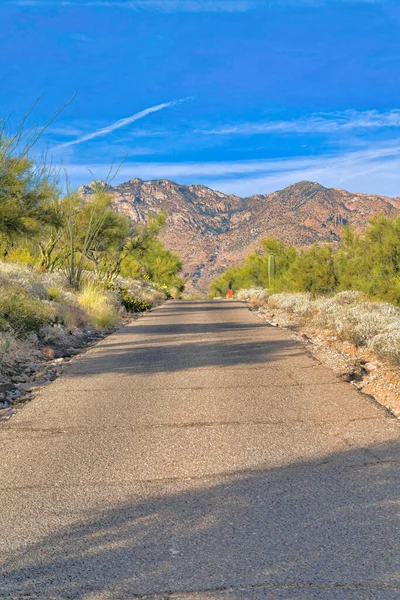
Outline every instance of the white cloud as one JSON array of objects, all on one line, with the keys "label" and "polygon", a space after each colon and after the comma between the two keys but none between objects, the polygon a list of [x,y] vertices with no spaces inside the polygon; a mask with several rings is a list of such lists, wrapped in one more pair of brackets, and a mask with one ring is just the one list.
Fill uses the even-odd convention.
[{"label": "white cloud", "polygon": [[[184,183],[201,183],[218,190],[243,196],[259,193],[268,193],[302,180],[315,180],[329,187],[343,187],[352,191],[360,191],[392,196],[400,196],[400,185],[398,175],[400,167],[400,144],[371,150],[347,153],[339,156],[318,156],[291,158],[284,160],[268,160],[200,163],[147,163],[141,162],[123,163],[118,178],[120,182],[135,177],[146,179],[168,178]],[[89,170],[95,174],[96,178],[104,178],[108,170],[108,166],[103,164],[85,165],[70,164],[67,169],[73,179],[77,184],[90,180]]]},{"label": "white cloud", "polygon": [[389,111],[381,112],[376,110],[364,111],[358,111],[348,110],[343,112],[319,113],[299,119],[241,123],[213,128],[196,130],[195,133],[207,135],[251,135],[271,133],[330,133],[345,132],[362,129],[400,128],[400,109],[394,109]]},{"label": "white cloud", "polygon": [[83,133],[81,129],[75,127],[69,126],[63,126],[65,127],[59,126],[61,127],[53,127],[49,128],[46,132],[47,134],[51,134],[57,136],[65,137],[78,136],[82,134]]},{"label": "white cloud", "polygon": [[176,105],[186,100],[187,99],[180,99],[161,104],[147,108],[129,117],[120,120],[108,126],[82,136],[76,139],[56,146],[52,150],[57,150],[82,143],[84,142],[98,137],[107,135],[118,129],[126,126],[147,116],[148,115]]}]

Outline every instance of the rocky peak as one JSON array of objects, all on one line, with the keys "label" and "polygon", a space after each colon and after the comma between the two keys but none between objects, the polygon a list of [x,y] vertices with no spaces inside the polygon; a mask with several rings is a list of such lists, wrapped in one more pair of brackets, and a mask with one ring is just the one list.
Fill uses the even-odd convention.
[{"label": "rocky peak", "polygon": [[[146,181],[134,178],[124,183],[110,188],[116,209],[139,222],[145,222],[148,213],[164,210],[170,215],[163,236],[165,243],[170,249],[179,253],[185,261],[184,273],[190,280],[189,285],[201,291],[207,291],[210,280],[231,265],[241,261],[257,244],[260,238],[273,236],[302,248],[316,242],[338,242],[345,223],[363,228],[370,216],[377,212],[396,214],[400,209],[400,199],[364,194],[353,194],[341,189],[327,188],[315,182],[303,181],[276,192],[243,198],[233,195],[227,195],[202,185],[182,185],[167,179]],[[81,187],[85,194],[93,193],[95,182]]]}]

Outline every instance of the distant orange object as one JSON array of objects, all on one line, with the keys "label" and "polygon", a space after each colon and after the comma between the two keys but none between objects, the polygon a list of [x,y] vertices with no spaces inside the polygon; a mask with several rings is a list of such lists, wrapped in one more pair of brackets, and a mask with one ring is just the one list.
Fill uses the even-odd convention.
[{"label": "distant orange object", "polygon": [[228,299],[232,299],[233,297],[233,290],[231,289],[229,289],[227,293],[227,297]]}]

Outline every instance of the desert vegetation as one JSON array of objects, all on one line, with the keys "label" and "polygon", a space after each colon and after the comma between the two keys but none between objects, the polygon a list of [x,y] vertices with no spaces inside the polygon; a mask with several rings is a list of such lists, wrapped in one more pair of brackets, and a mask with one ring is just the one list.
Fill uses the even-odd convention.
[{"label": "desert vegetation", "polygon": [[343,291],[328,297],[315,297],[308,293],[285,293],[270,294],[263,288],[242,289],[236,294],[237,299],[248,302],[254,308],[263,311],[263,307],[271,314],[281,311],[297,318],[299,322],[312,323],[315,327],[333,332],[340,340],[349,342],[355,346],[373,352],[379,359],[388,360],[395,364],[400,364],[400,308],[389,303],[372,301],[359,291]]},{"label": "desert vegetation", "polygon": [[336,250],[330,245],[315,245],[299,252],[292,246],[272,238],[262,240],[260,249],[254,252],[241,264],[225,271],[211,286],[211,296],[224,296],[230,281],[239,300],[248,302],[255,308],[267,307],[269,311],[279,310],[295,316],[302,322],[312,323],[317,327],[330,331],[340,339],[348,341],[356,347],[371,351],[379,358],[400,365],[400,217],[386,217],[378,214],[370,222],[365,231],[357,232],[349,228],[345,228],[342,241]]},{"label": "desert vegetation", "polygon": [[[146,224],[137,224],[114,209],[107,185],[95,182],[90,198],[83,198],[79,192],[70,189],[67,174],[61,173],[46,164],[45,158],[32,159],[30,153],[42,130],[25,128],[25,119],[14,133],[9,133],[6,119],[0,124],[0,370],[13,368],[14,362],[44,348],[53,348],[52,356],[79,345],[86,332],[103,331],[113,327],[127,314],[140,312],[149,308],[157,301],[181,294],[185,285],[179,274],[182,266],[180,258],[165,248],[159,237],[166,220],[166,214],[151,215]],[[65,179],[64,191],[60,182]]]},{"label": "desert vegetation", "polygon": [[[241,264],[227,270],[211,284],[211,296],[224,296],[230,281],[234,290],[256,287],[268,289],[270,293],[289,292],[305,292],[313,296],[326,295],[348,290],[360,292],[371,299],[387,302],[400,306],[400,216],[392,217],[377,215],[371,219],[365,231],[357,232],[350,228],[344,228],[342,241],[337,249],[328,244],[316,245],[298,252],[295,247],[273,238],[268,238],[262,241],[259,249],[255,251]],[[274,257],[274,271],[271,278],[270,257]]]}]

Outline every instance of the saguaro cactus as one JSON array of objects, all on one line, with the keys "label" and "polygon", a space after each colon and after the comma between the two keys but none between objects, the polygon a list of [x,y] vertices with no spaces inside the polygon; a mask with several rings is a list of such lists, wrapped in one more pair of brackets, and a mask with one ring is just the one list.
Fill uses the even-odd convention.
[{"label": "saguaro cactus", "polygon": [[275,255],[270,254],[268,258],[268,266],[269,286],[271,288],[273,288],[276,274],[276,262]]}]

